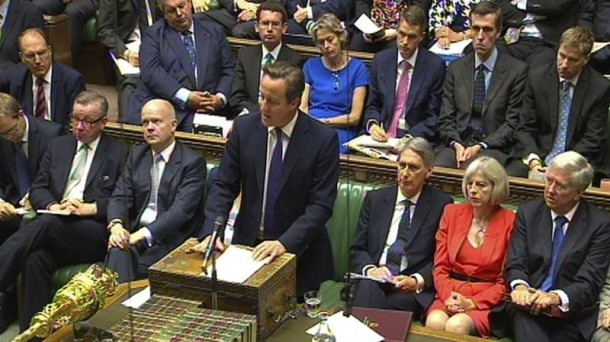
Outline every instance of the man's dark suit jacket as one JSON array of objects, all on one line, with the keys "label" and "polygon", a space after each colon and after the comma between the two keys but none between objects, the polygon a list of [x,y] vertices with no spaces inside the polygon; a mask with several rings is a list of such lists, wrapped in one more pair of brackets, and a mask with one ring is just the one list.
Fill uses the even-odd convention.
[{"label": "man's dark suit jacket", "polygon": [[[498,50],[498,55],[491,77],[482,110],[482,116],[486,137],[483,141],[490,148],[509,153],[513,147],[514,139],[514,131],[518,125],[524,88],[527,76],[527,65],[520,61]],[[471,53],[449,65],[448,71],[444,84],[441,111],[438,119],[439,133],[442,142],[449,145],[453,140],[463,144],[471,135],[469,124],[471,118],[474,89],[475,61],[475,54]]]},{"label": "man's dark suit jacket", "polygon": [[516,6],[511,4],[511,0],[496,0],[502,9],[504,26],[505,28],[522,26],[522,20],[526,17],[526,13],[529,13],[546,17],[544,20],[536,21],[536,26],[540,31],[544,41],[552,45],[557,46],[562,33],[567,29],[577,24],[579,13],[579,0],[528,0],[527,3],[526,11],[519,10]]},{"label": "man's dark suit jacket", "polygon": [[[592,335],[597,319],[597,302],[599,293],[605,281],[607,267],[610,260],[610,220],[607,213],[582,200],[567,230],[557,262],[558,266],[554,288],[563,290],[569,299],[569,309],[573,316],[569,319],[578,326],[581,333],[586,338]],[[515,228],[508,252],[508,259],[505,272],[505,279],[508,285],[515,280],[522,279],[534,288],[540,288],[547,274],[551,264],[551,255],[553,224],[550,211],[542,199],[538,199],[522,204],[518,209]]]},{"label": "man's dark suit jacket", "polygon": [[[332,252],[327,230],[325,225],[331,216],[336,195],[339,168],[338,147],[338,139],[335,131],[300,111],[284,157],[281,183],[275,210],[276,216],[276,226],[282,231],[281,235],[270,238],[281,242],[288,252],[297,254],[297,293],[301,295],[308,290],[317,289],[323,281],[332,278],[334,272]],[[219,216],[227,217],[233,201],[241,191],[241,204],[239,213],[236,219],[232,243],[253,246],[257,243],[262,211],[266,164],[268,129],[262,124],[260,112],[237,117],[234,123],[232,132],[227,143],[217,178],[213,183],[206,205],[205,215],[206,219],[201,237],[211,234],[215,218]]]},{"label": "man's dark suit jacket", "polygon": [[[72,135],[66,135],[52,140],[49,145],[41,162],[37,176],[30,190],[30,200],[34,209],[46,209],[48,205],[60,202],[63,198],[63,194],[66,187],[73,160],[76,153],[77,139]],[[127,152],[127,147],[115,139],[102,134],[87,177],[83,198],[84,203],[97,203],[97,214],[94,220],[106,223],[107,204],[123,169]]]},{"label": "man's dark suit jacket", "polygon": [[[38,28],[45,31],[46,29],[42,11],[29,1],[11,0],[6,0],[9,1],[7,14],[2,27],[2,35],[0,41],[0,69],[0,73],[5,73],[4,67],[7,67],[13,64],[19,63],[19,57],[18,36],[25,30],[29,28]],[[4,76],[2,80],[7,81]]]},{"label": "man's dark suit jacket", "polygon": [[[534,153],[543,158],[550,152],[558,125],[559,105],[559,78],[556,67],[556,62],[545,64],[530,70],[523,100],[523,105],[520,128],[516,131],[518,142],[513,154],[520,158],[527,157],[530,153]],[[566,143],[566,150],[573,150],[581,154],[597,169],[601,167],[603,160],[603,148],[607,138],[606,126],[610,99],[610,82],[586,65],[573,92]]]},{"label": "man's dark suit jacket", "polygon": [[[164,246],[156,250],[160,257],[166,254],[190,237],[201,224],[203,220],[203,202],[206,180],[206,162],[202,157],[180,142],[176,142],[175,148],[166,165],[160,181],[158,193],[158,211],[156,220],[147,226],[151,233],[155,244]],[[130,232],[134,232],[141,228],[140,220],[149,202],[151,183],[152,152],[148,143],[131,148],[125,168],[108,205],[108,220],[121,219]]]},{"label": "man's dark suit jacket", "polygon": [[[238,114],[245,108],[250,112],[258,111],[258,96],[260,85],[260,80],[262,53],[262,44],[254,46],[244,47],[239,50],[232,92],[229,100],[234,114]],[[284,44],[283,44],[278,55],[278,60],[283,60],[301,68],[305,58]]]},{"label": "man's dark suit jacket", "polygon": [[[70,67],[54,61],[52,65],[51,88],[51,121],[59,123],[63,126],[67,126],[69,121],[69,117],[72,112],[74,100],[79,93],[85,90],[85,79],[79,72]],[[10,87],[10,93],[22,106],[26,113],[34,115],[32,74],[25,64],[19,64],[11,74]]]},{"label": "man's dark suit jacket", "polygon": [[[445,205],[453,202],[452,198],[448,195],[431,187],[424,185],[413,214],[410,229],[415,229],[415,233],[410,235],[412,239],[406,242],[406,246],[408,265],[401,273],[407,275],[418,273],[424,278],[425,284],[424,291],[415,297],[425,311],[434,299],[434,284],[432,274],[432,270],[434,262],[435,244],[435,237]],[[353,245],[351,249],[351,268],[353,272],[361,273],[364,267],[368,265],[378,266],[379,261],[385,247],[391,224],[398,190],[397,186],[367,192],[358,222],[358,231]]]},{"label": "man's dark suit jacket", "polygon": [[173,102],[179,123],[186,121],[192,123],[194,111],[183,106],[173,99],[176,92],[181,88],[192,90],[207,91],[213,94],[220,92],[228,98],[231,93],[235,63],[231,48],[220,27],[216,24],[193,18],[195,48],[197,49],[197,61],[198,77],[195,83],[195,74],[180,33],[170,27],[165,19],[161,19],[143,33],[140,49],[140,59],[141,81],[131,99],[127,119],[129,123],[140,124],[140,111],[144,104],[153,98],[160,98]]},{"label": "man's dark suit jacket", "polygon": [[[140,14],[139,1],[135,0],[101,0],[99,5],[98,14],[99,25],[98,34],[101,42],[105,46],[117,57],[125,52],[126,48],[126,42],[134,30],[138,25],[140,18]],[[164,17],[156,5],[150,9],[153,10],[153,22],[158,18]]]},{"label": "man's dark suit jacket", "polygon": [[[431,142],[436,141],[437,123],[437,117],[440,110],[443,84],[446,70],[445,62],[425,49],[419,48],[410,84],[406,108],[404,116],[410,128],[407,133],[417,137],[422,137]],[[371,78],[368,101],[363,124],[368,125],[369,120],[375,120],[383,125],[385,129],[389,128],[394,112],[396,89],[397,64],[398,52],[397,48],[389,48],[376,54],[371,65]]]},{"label": "man's dark suit jacket", "polygon": [[[44,120],[27,116],[29,126],[28,137],[28,159],[30,180],[34,180],[38,171],[40,162],[51,140],[59,135],[63,134],[63,128],[58,124]],[[20,198],[20,192],[18,188],[18,183],[15,156],[15,149],[13,143],[0,138],[0,160],[4,166],[0,170],[0,198],[16,206]]]}]

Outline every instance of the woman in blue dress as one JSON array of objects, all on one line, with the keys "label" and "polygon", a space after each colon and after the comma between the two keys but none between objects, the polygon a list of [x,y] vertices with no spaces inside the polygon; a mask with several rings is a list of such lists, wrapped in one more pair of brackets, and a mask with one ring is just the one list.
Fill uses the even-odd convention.
[{"label": "woman in blue dress", "polygon": [[333,14],[324,14],[317,21],[311,33],[314,40],[323,56],[309,59],[304,65],[305,85],[300,109],[306,113],[335,129],[339,135],[340,153],[347,153],[347,148],[343,144],[354,138],[359,130],[362,116],[368,83],[368,72],[362,61],[348,56],[346,49],[347,40],[346,32],[341,23]]}]

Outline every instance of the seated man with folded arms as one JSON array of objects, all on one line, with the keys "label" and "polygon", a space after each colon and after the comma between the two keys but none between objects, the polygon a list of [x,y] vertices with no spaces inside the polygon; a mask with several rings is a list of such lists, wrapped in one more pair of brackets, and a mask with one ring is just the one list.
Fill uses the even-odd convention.
[{"label": "seated man with folded arms", "polygon": [[603,163],[603,147],[608,136],[607,125],[608,109],[610,105],[610,82],[587,65],[594,40],[590,30],[577,26],[566,30],[562,35],[556,61],[530,69],[524,95],[519,127],[515,132],[516,144],[511,154],[511,160],[506,167],[509,176],[528,177],[528,171],[544,171],[544,165],[548,165],[554,157],[565,151],[572,150],[578,152],[592,164],[596,171],[601,171]]},{"label": "seated man with folded arms", "polygon": [[203,198],[206,180],[206,162],[201,156],[182,143],[175,140],[174,134],[177,126],[174,108],[168,101],[157,99],[148,102],[142,109],[142,122],[144,139],[146,143],[132,148],[127,159],[124,172],[118,182],[108,205],[108,227],[110,231],[108,266],[119,273],[119,281],[124,282],[146,278],[150,266],[180,245],[200,227],[203,217]]},{"label": "seated man with folded arms", "polygon": [[474,51],[450,64],[444,84],[441,109],[438,121],[440,139],[444,146],[437,151],[434,166],[465,169],[478,155],[487,155],[497,160],[501,165],[505,164],[514,142],[513,135],[519,121],[523,92],[527,76],[527,65],[497,48],[496,41],[500,37],[502,16],[501,10],[495,2],[485,1],[474,5],[470,17]]},{"label": "seated man with folded arms", "polygon": [[433,148],[424,138],[409,138],[399,146],[399,155],[396,186],[372,191],[367,194],[361,211],[356,238],[351,250],[351,268],[353,272],[361,273],[365,276],[380,278],[388,282],[382,283],[370,280],[360,280],[357,286],[354,303],[355,306],[412,311],[417,318],[424,314],[434,299],[435,292],[432,275],[435,247],[435,237],[445,205],[453,201],[450,196],[425,184],[432,172]]},{"label": "seated man with folded arms", "polygon": [[437,127],[437,117],[440,110],[443,82],[445,78],[446,67],[444,61],[419,45],[425,34],[426,16],[423,10],[417,6],[411,6],[402,12],[400,22],[397,30],[396,47],[387,49],[376,54],[372,62],[368,100],[363,121],[367,132],[377,141],[387,141],[388,138],[401,137],[407,134],[417,137],[422,137],[431,142],[436,141]]},{"label": "seated man with folded arms", "polygon": [[511,302],[509,306],[516,342],[535,341],[570,342],[589,341],[594,331],[597,319],[597,303],[599,294],[604,282],[610,258],[610,220],[608,213],[593,206],[583,199],[583,194],[592,181],[594,172],[592,167],[583,156],[573,151],[561,153],[550,162],[545,175],[544,198],[529,201],[519,206],[505,271],[505,279],[510,291]]},{"label": "seated man with folded arms", "polygon": [[4,309],[3,293],[12,286],[20,273],[24,283],[23,306],[20,318],[20,327],[22,331],[29,326],[31,318],[52,300],[52,274],[59,268],[70,265],[102,261],[107,251],[108,237],[106,226],[106,210],[109,199],[123,168],[127,149],[125,145],[103,133],[107,118],[108,103],[105,97],[92,91],[86,91],[79,94],[75,100],[72,116],[72,134],[55,138],[49,143],[29,193],[30,202],[35,210],[46,209],[53,213],[42,214],[16,232],[0,246],[0,312]]},{"label": "seated man with folded arms", "polygon": [[[13,233],[17,231],[22,221],[21,216],[15,209],[29,205],[28,194],[32,181],[38,172],[39,164],[51,139],[61,134],[63,130],[59,124],[54,123],[26,115],[16,100],[8,94],[0,93],[0,163],[5,166],[0,168],[0,245],[4,243]],[[0,303],[0,333],[2,333],[15,317],[16,313],[14,292],[14,288],[7,288],[5,295],[6,304]]]}]

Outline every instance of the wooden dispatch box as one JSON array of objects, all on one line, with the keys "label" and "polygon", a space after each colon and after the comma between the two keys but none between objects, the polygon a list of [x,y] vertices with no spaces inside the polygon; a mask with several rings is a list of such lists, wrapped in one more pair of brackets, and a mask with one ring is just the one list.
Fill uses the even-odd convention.
[{"label": "wooden dispatch box", "polygon": [[[296,305],[296,258],[293,254],[285,253],[260,269],[244,283],[240,284],[218,281],[218,310],[237,312],[256,315],[258,323],[258,339],[263,341],[281,324]],[[202,274],[203,256],[198,253],[187,254],[186,250],[198,243],[195,238],[191,238],[176,249],[149,268],[149,279],[152,293],[167,296],[201,301],[204,308],[212,308],[211,279]]]}]

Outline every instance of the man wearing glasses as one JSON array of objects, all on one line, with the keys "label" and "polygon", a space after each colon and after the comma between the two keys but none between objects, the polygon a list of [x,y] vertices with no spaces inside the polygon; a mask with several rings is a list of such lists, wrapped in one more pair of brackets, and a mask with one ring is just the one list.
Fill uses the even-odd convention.
[{"label": "man wearing glasses", "polygon": [[610,220],[607,213],[586,202],[582,197],[586,189],[591,184],[594,173],[593,168],[582,155],[572,150],[558,155],[550,162],[545,174],[544,198],[526,202],[519,207],[515,224],[515,229],[508,253],[505,278],[510,290],[513,326],[516,341],[589,341],[593,333],[597,319],[597,299],[605,279],[610,253]]},{"label": "man wearing glasses", "polygon": [[278,60],[284,60],[296,66],[301,67],[304,61],[303,57],[287,46],[282,43],[282,37],[286,30],[287,13],[283,5],[275,1],[266,1],[259,6],[256,13],[257,17],[256,29],[263,44],[243,48],[239,50],[232,92],[230,98],[231,110],[234,115],[257,111],[260,98],[260,83],[262,66],[273,63]]},{"label": "man wearing glasses", "polygon": [[45,153],[30,191],[29,198],[34,210],[49,210],[48,214],[39,215],[30,223],[23,227],[0,246],[0,312],[4,310],[4,293],[12,286],[19,273],[22,274],[24,286],[23,307],[20,317],[20,330],[27,328],[33,315],[52,299],[51,274],[60,267],[82,263],[91,263],[103,260],[106,252],[108,237],[106,226],[106,207],[123,168],[127,150],[124,145],[102,133],[106,120],[108,104],[104,96],[91,91],[86,91],[79,94],[75,100],[71,121],[73,134],[57,138],[51,141]]},{"label": "man wearing glasses", "polygon": [[53,62],[53,55],[44,32],[36,27],[25,31],[19,36],[20,57],[23,63],[17,66],[11,74],[10,83],[10,93],[22,106],[26,113],[39,118],[59,123],[63,126],[67,126],[70,112],[75,98],[81,91],[85,90],[85,81],[83,76],[75,70],[58,62]]},{"label": "man wearing glasses", "polygon": [[[21,216],[15,209],[28,204],[27,198],[30,186],[37,172],[39,163],[51,139],[61,134],[63,130],[60,125],[28,116],[23,111],[16,100],[8,94],[0,93],[0,160],[5,167],[0,168],[0,245],[17,230],[21,223]],[[0,334],[11,323],[16,312],[14,297],[11,293],[5,310],[0,310]]]},{"label": "man wearing glasses", "polygon": [[220,27],[212,23],[202,21],[193,17],[191,0],[161,0],[159,4],[164,17],[148,29],[144,31],[140,48],[140,60],[141,82],[135,92],[131,95],[126,121],[133,124],[141,124],[141,109],[145,103],[155,98],[163,99],[171,102],[175,107],[178,123],[177,130],[189,132],[193,131],[193,121],[196,114],[228,115],[226,106],[232,85],[235,63],[231,48]]}]

